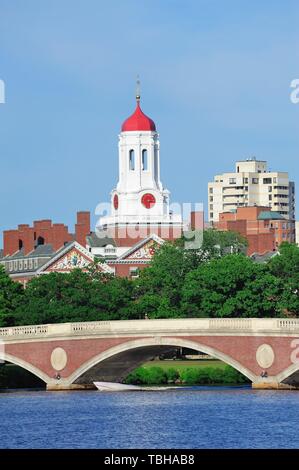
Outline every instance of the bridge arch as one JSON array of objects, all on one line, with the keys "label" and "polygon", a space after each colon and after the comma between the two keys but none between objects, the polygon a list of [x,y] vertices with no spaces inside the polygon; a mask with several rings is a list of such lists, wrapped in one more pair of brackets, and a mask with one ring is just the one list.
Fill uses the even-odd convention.
[{"label": "bridge arch", "polygon": [[294,381],[298,384],[299,374],[299,364],[297,363],[293,363],[293,364],[278,374],[277,374],[276,378],[278,383],[289,383],[290,380],[291,382],[292,376],[298,375],[297,380]]},{"label": "bridge arch", "polygon": [[[220,351],[209,346],[193,341],[176,337],[152,337],[150,338],[145,338],[136,340],[132,340],[113,347],[95,356],[81,365],[67,380],[68,384],[72,384],[77,380],[85,373],[93,367],[108,359],[121,353],[123,353],[149,347],[157,347],[157,349],[162,346],[175,347],[184,347],[208,354],[222,361],[231,366],[247,377],[250,381],[254,382],[256,378],[255,374],[236,360]],[[131,370],[136,367],[135,365]]]},{"label": "bridge arch", "polygon": [[6,361],[13,364],[18,366],[26,370],[42,380],[44,382],[47,384],[50,380],[50,377],[39,369],[34,366],[31,364],[19,358],[7,353],[0,353],[0,360],[2,361]]}]

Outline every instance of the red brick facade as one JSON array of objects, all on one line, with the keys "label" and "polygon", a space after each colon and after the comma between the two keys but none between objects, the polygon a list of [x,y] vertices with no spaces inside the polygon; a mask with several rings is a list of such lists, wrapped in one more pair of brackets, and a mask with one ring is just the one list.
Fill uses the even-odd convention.
[{"label": "red brick facade", "polygon": [[[284,241],[293,242],[293,233],[292,222],[282,218],[281,219],[271,218],[272,213],[270,207],[254,206],[249,207],[240,207],[234,212],[225,212],[219,214],[219,222],[215,222],[215,227],[220,230],[228,230],[237,232],[248,239],[248,247],[247,251],[248,257],[254,253],[262,255],[268,252],[277,250],[280,244]],[[267,219],[260,220],[261,213],[269,213]]]},{"label": "red brick facade", "polygon": [[66,225],[57,223],[53,224],[51,220],[45,220],[35,221],[32,227],[26,224],[20,224],[16,230],[7,230],[3,232],[3,246],[4,256],[11,256],[22,248],[25,256],[26,255],[35,249],[36,246],[46,244],[51,244],[55,252],[69,242],[75,240],[84,246],[86,246],[86,237],[90,232],[90,212],[77,212],[77,218],[76,231],[75,235],[69,233],[68,227]]}]

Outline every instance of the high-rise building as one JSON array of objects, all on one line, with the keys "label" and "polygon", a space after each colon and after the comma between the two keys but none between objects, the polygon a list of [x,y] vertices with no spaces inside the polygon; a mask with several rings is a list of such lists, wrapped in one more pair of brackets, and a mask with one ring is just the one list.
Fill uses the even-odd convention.
[{"label": "high-rise building", "polygon": [[236,164],[235,172],[227,173],[220,175],[216,175],[213,182],[208,183],[208,218],[211,223],[219,221],[219,213],[235,210],[239,207],[254,206],[261,206],[268,207],[282,215],[286,219],[295,221],[295,184],[289,181],[289,177],[287,172],[275,172],[267,170],[267,162],[258,160],[254,157],[243,161],[237,161]]}]

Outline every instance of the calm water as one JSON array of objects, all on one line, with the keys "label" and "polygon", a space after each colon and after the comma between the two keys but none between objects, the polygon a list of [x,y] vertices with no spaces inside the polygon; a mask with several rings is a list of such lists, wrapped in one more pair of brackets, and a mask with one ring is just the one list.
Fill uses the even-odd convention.
[{"label": "calm water", "polygon": [[13,392],[0,394],[1,448],[299,448],[299,392],[285,391],[254,391],[249,388],[209,387],[199,387],[194,389],[162,392],[137,392],[103,393],[95,391],[81,392]]}]

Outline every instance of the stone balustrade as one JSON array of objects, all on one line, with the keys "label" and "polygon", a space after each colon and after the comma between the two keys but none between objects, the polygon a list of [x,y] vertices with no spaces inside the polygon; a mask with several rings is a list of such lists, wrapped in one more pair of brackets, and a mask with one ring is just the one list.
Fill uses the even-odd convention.
[{"label": "stone balustrade", "polygon": [[209,334],[216,333],[257,334],[261,333],[274,334],[298,334],[299,330],[299,319],[245,318],[189,318],[187,319],[175,319],[133,320],[83,322],[12,327],[4,328],[0,328],[0,338],[3,341],[20,340],[57,337],[88,336],[97,335],[101,336],[114,335],[118,336],[125,335],[129,335],[133,336],[149,334],[160,335],[200,333]]}]

